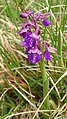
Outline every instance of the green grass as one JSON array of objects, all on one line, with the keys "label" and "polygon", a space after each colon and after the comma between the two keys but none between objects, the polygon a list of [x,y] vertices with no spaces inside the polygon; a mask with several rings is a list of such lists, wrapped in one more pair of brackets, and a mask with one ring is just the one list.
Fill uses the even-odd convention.
[{"label": "green grass", "polygon": [[[66,111],[67,99],[66,101],[67,93],[67,88],[66,84],[67,80],[67,40],[66,42],[67,34],[67,7],[67,1],[65,0],[39,0],[41,1],[35,0],[24,0],[24,3],[21,2],[21,0],[0,0],[0,119],[13,119],[14,116],[14,119],[39,119],[43,119],[46,112],[47,113],[48,111],[48,119],[66,119],[67,117]],[[56,54],[52,54],[53,58],[53,60],[49,62],[45,62],[46,71],[47,77],[49,80],[50,86],[49,91],[47,95],[49,94],[50,100],[50,109],[48,110],[42,110],[43,101],[47,98],[45,97],[43,100],[43,91],[42,76],[40,71],[39,64],[33,65],[31,65],[27,59],[27,57],[24,53],[23,50],[19,44],[22,39],[18,34],[17,32],[19,28],[19,24],[18,23],[22,20],[19,16],[19,13],[25,9],[28,9],[26,8],[33,10],[36,14],[39,10],[43,12],[44,13],[50,11],[51,15],[50,19],[52,23],[52,25],[47,28],[46,29],[46,33],[44,37],[47,41],[51,41],[52,46],[56,48],[57,49],[57,53]],[[42,32],[44,33],[44,27]]]}]

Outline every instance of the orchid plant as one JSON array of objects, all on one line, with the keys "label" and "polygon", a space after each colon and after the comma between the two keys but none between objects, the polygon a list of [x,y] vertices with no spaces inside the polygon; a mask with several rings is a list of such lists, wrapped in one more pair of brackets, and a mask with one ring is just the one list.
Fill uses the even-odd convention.
[{"label": "orchid plant", "polygon": [[[51,44],[43,39],[41,36],[41,32],[40,28],[41,29],[39,25],[39,20],[41,25],[42,24],[45,27],[47,27],[52,24],[48,19],[48,18],[50,15],[50,13],[46,12],[48,13],[42,14],[40,11],[35,15],[33,11],[29,10],[24,11],[26,12],[21,12],[20,15],[20,17],[24,19],[25,23],[20,22],[21,27],[22,27],[18,32],[18,33],[24,40],[20,42],[20,45],[24,48],[25,52],[26,55],[27,53],[28,59],[32,64],[37,64],[35,63],[40,62],[41,66],[40,64],[41,73],[42,71],[43,87],[43,96],[45,97],[48,92],[49,88],[49,80],[47,78],[45,70],[44,59],[45,57],[45,60],[52,60],[51,52],[54,53],[56,53],[56,49],[52,47],[51,48]],[[47,96],[47,100],[46,98],[44,105],[45,109],[48,109],[49,107],[49,99]]]}]

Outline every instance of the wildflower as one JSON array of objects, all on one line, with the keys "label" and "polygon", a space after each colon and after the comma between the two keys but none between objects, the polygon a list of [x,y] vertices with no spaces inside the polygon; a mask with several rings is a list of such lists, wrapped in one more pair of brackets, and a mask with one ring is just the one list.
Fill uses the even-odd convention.
[{"label": "wildflower", "polygon": [[[50,15],[50,13],[48,13],[42,14],[40,11],[36,14],[38,15],[34,15],[33,11],[28,10],[25,12],[20,13],[20,17],[25,19],[25,23],[24,24],[22,23],[19,24],[23,27],[18,31],[18,33],[24,40],[20,42],[20,45],[25,49],[25,53],[28,55],[28,59],[31,63],[35,64],[41,60],[43,54],[46,60],[51,60],[52,58],[50,54],[51,52],[55,53],[56,51],[56,49],[52,47],[51,46],[48,42],[45,41],[44,43],[44,41],[41,37],[40,33],[41,31],[39,25],[38,27],[38,22],[41,18],[42,22],[42,23],[44,26],[48,26],[52,23],[48,20],[47,19]],[[44,48],[45,50],[42,49],[42,45],[44,45]],[[29,18],[30,16],[30,20]]]}]

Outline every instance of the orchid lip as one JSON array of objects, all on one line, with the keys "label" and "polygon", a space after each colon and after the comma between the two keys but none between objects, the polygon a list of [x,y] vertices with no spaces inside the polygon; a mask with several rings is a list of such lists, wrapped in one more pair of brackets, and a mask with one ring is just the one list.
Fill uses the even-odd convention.
[{"label": "orchid lip", "polygon": [[42,23],[44,26],[48,26],[52,24],[49,20],[45,19]]},{"label": "orchid lip", "polygon": [[28,56],[29,61],[33,64],[35,64],[41,60],[42,56],[37,53],[32,54],[34,53],[30,53]]},{"label": "orchid lip", "polygon": [[50,56],[50,52],[46,51],[45,50],[44,55],[45,59],[47,60],[51,60],[53,58]]}]

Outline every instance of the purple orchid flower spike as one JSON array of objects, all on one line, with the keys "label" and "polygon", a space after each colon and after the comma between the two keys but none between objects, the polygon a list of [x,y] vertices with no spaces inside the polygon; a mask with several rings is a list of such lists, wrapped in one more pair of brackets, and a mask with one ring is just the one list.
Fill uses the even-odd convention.
[{"label": "purple orchid flower spike", "polygon": [[[44,41],[46,42],[43,42],[43,40],[40,34],[41,31],[39,26],[38,23],[39,20],[42,20],[42,24],[45,26],[48,26],[52,23],[48,20],[47,19],[50,15],[50,13],[47,13],[43,14],[39,11],[37,15],[34,15],[34,12],[30,10],[26,10],[26,12],[24,12],[20,13],[20,17],[24,18],[25,19],[25,23],[23,24],[24,23],[20,23],[20,27],[21,25],[22,27],[18,32],[18,33],[24,40],[20,42],[20,45],[25,49],[25,53],[28,55],[28,59],[31,63],[35,64],[41,60],[43,54],[46,60],[51,60],[52,58],[50,54],[50,52],[55,53],[56,53],[56,49],[52,47],[51,46],[48,42]],[[44,43],[45,49],[44,53],[42,47],[43,44]],[[30,16],[31,20],[30,20],[28,16]]]}]

